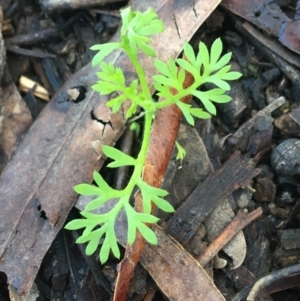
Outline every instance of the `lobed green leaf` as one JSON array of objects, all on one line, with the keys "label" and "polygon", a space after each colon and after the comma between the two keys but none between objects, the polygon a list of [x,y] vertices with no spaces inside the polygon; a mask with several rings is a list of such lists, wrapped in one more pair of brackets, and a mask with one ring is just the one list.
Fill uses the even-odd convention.
[{"label": "lobed green leaf", "polygon": [[223,47],[222,42],[220,38],[217,38],[213,43],[211,48],[210,59],[210,65],[212,66],[216,64],[220,57],[222,52]]},{"label": "lobed green leaf", "polygon": [[80,194],[81,195],[97,195],[101,194],[101,189],[98,189],[100,188],[93,185],[87,184],[79,184],[73,187],[76,193]]},{"label": "lobed green leaf", "polygon": [[68,230],[76,230],[84,228],[91,224],[91,222],[85,219],[77,219],[73,220],[66,224],[64,228]]},{"label": "lobed green leaf", "polygon": [[142,236],[143,236],[148,243],[157,245],[157,238],[154,232],[147,226],[144,223],[140,222],[138,224],[137,222],[137,227]]},{"label": "lobed green leaf", "polygon": [[97,208],[98,208],[106,202],[111,198],[110,194],[106,195],[102,195],[99,197],[95,199],[94,199],[87,204],[84,211],[91,211]]},{"label": "lobed green leaf", "polygon": [[99,188],[100,188],[102,193],[104,192],[108,193],[106,192],[111,192],[112,190],[112,189],[106,182],[103,178],[98,172],[94,171],[93,176],[94,180]]},{"label": "lobed green leaf", "polygon": [[128,155],[113,147],[107,145],[103,145],[102,148],[103,153],[108,157],[114,160],[114,162],[108,164],[108,167],[114,168],[122,166],[127,166],[133,165],[133,167],[136,163],[136,160],[132,157]]},{"label": "lobed green leaf", "polygon": [[210,69],[212,72],[218,70],[222,68],[226,65],[227,65],[231,58],[232,54],[233,53],[228,53],[226,54],[220,58],[220,60],[214,64],[210,66]]},{"label": "lobed green leaf", "polygon": [[194,119],[190,112],[190,109],[191,105],[188,105],[180,101],[176,102],[177,103],[175,104],[179,107],[188,123],[193,126],[194,126]]},{"label": "lobed green leaf", "polygon": [[196,61],[196,57],[193,49],[191,45],[187,43],[186,45],[185,43],[184,49],[184,53],[190,63],[194,64]]},{"label": "lobed green leaf", "polygon": [[207,46],[202,42],[200,42],[199,45],[199,52],[201,57],[202,63],[204,67],[204,73],[206,69],[207,70],[211,69],[210,68],[210,64],[209,53]]},{"label": "lobed green leaf", "polygon": [[190,111],[191,115],[192,115],[200,119],[210,119],[211,117],[211,115],[199,108],[190,108]]},{"label": "lobed green leaf", "polygon": [[93,50],[99,50],[99,51],[94,57],[92,61],[92,65],[93,67],[100,64],[101,61],[108,55],[113,51],[121,47],[120,43],[107,43],[105,44],[92,46],[90,49]]}]

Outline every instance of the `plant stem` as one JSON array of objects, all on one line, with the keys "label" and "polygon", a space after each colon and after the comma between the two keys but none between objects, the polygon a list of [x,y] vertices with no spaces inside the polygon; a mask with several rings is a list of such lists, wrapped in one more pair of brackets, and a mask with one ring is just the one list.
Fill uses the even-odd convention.
[{"label": "plant stem", "polygon": [[[142,143],[140,151],[138,155],[132,176],[129,182],[126,187],[123,191],[124,195],[131,195],[134,188],[136,184],[138,179],[142,177],[142,173],[150,140],[150,136],[152,121],[153,111],[149,112],[145,111],[144,119],[145,119],[143,135]],[[149,89],[144,71],[137,57],[131,53],[130,48],[125,44],[124,50],[128,56],[132,63],[135,69],[139,79],[141,87],[142,92],[144,96],[144,101],[148,100],[152,100],[151,93]]]}]

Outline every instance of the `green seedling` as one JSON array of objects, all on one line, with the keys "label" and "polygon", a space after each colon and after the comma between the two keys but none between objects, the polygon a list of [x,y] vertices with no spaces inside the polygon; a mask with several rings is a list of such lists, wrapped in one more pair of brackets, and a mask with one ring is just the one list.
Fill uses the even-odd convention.
[{"label": "green seedling", "polygon": [[[159,219],[151,214],[151,206],[152,202],[160,209],[166,212],[174,212],[173,207],[163,198],[169,193],[162,189],[149,186],[142,178],[143,168],[149,144],[151,127],[158,110],[174,104],[178,106],[189,124],[194,126],[194,118],[206,119],[217,113],[214,103],[225,103],[230,101],[231,97],[225,94],[231,88],[227,81],[238,79],[242,74],[230,71],[231,66],[228,64],[231,58],[231,52],[222,56],[223,47],[220,39],[214,40],[210,52],[204,43],[199,42],[199,50],[196,54],[191,45],[186,44],[183,51],[186,59],[180,59],[170,60],[166,63],[157,59],[153,60],[158,74],[153,76],[154,87],[162,101],[158,102],[153,99],[146,78],[145,73],[139,61],[139,53],[155,58],[155,50],[151,45],[151,36],[164,32],[164,25],[152,8],[143,13],[134,11],[129,7],[121,11],[122,26],[120,33],[120,42],[114,42],[92,46],[92,50],[98,51],[91,63],[95,66],[99,66],[101,71],[97,73],[99,79],[92,89],[103,95],[115,95],[106,104],[115,113],[120,109],[124,101],[130,100],[130,106],[126,114],[126,119],[133,118],[139,109],[144,112],[144,119],[142,143],[140,151],[136,158],[123,153],[117,149],[106,145],[102,147],[103,154],[112,160],[107,166],[114,169],[123,166],[133,166],[133,171],[131,177],[126,187],[121,190],[117,190],[107,184],[101,175],[95,171],[93,176],[96,186],[88,184],[80,184],[73,187],[78,194],[94,196],[94,198],[81,213],[83,219],[76,219],[66,224],[66,229],[73,230],[84,229],[82,235],[77,239],[76,243],[87,243],[86,255],[94,254],[101,240],[100,259],[101,263],[106,262],[111,250],[115,257],[120,258],[120,253],[115,232],[115,220],[122,209],[126,213],[128,224],[128,232],[127,237],[129,245],[134,242],[137,230],[150,244],[157,244],[157,239],[154,233],[146,224],[156,223]],[[119,49],[123,50],[128,57],[136,71],[137,78],[127,85],[123,71],[111,62],[105,62],[103,59],[112,52]],[[136,212],[129,202],[135,187],[140,190],[143,201],[143,213]],[[96,214],[92,211],[112,199],[118,200],[114,208],[103,214]],[[199,100],[203,108],[195,108],[188,104],[182,103],[181,99],[188,95],[192,95]],[[187,71],[194,76],[194,83],[186,89],[183,85]],[[212,83],[214,88],[207,90],[202,89],[205,83]],[[172,86],[177,92],[174,96],[170,90]]]},{"label": "green seedling", "polygon": [[176,160],[179,160],[180,161],[180,165],[182,165],[182,162],[186,155],[186,150],[178,143],[180,142],[175,141],[175,144],[177,149],[177,153]]}]

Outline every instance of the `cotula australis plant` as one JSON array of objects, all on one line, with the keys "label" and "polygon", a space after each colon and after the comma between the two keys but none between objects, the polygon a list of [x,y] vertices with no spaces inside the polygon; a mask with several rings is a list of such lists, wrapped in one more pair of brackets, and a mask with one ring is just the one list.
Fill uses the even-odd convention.
[{"label": "cotula australis plant", "polygon": [[[230,101],[231,97],[225,94],[231,88],[227,81],[236,80],[242,75],[238,72],[229,71],[232,67],[228,64],[231,58],[231,52],[222,56],[223,47],[220,39],[215,40],[209,51],[205,44],[200,41],[198,50],[196,54],[191,45],[186,44],[183,51],[186,59],[171,59],[166,63],[154,58],[157,75],[153,76],[154,86],[158,95],[163,100],[158,102],[153,99],[146,78],[145,73],[139,61],[139,51],[150,57],[156,58],[155,50],[151,45],[151,36],[164,32],[164,24],[150,7],[145,13],[134,11],[129,7],[121,11],[122,25],[120,32],[120,42],[113,42],[92,46],[92,50],[98,51],[91,64],[99,66],[101,71],[97,73],[99,79],[92,89],[103,95],[113,94],[118,95],[108,101],[107,105],[114,113],[118,111],[124,101],[130,100],[130,106],[126,114],[127,119],[131,118],[140,108],[144,113],[144,125],[142,143],[139,153],[136,158],[130,156],[111,146],[103,145],[102,150],[105,155],[113,161],[107,166],[114,169],[123,166],[133,166],[133,171],[127,185],[124,189],[118,190],[108,185],[101,175],[95,171],[93,176],[96,186],[88,184],[80,184],[73,187],[78,194],[96,196],[81,213],[83,218],[73,220],[66,225],[66,229],[73,230],[84,228],[82,235],[77,239],[77,243],[87,243],[86,254],[90,255],[95,252],[102,237],[103,241],[100,251],[100,260],[102,264],[107,261],[110,251],[119,259],[120,252],[117,242],[114,225],[117,217],[121,210],[125,211],[128,223],[128,232],[127,237],[129,245],[134,242],[137,230],[150,244],[157,244],[157,239],[153,231],[146,224],[156,223],[159,219],[151,214],[151,201],[164,212],[174,212],[173,208],[164,198],[168,193],[163,189],[152,187],[143,181],[142,174],[150,139],[151,126],[158,110],[173,104],[178,106],[189,124],[194,125],[194,118],[206,119],[217,113],[214,103],[225,103]],[[106,56],[118,49],[122,49],[128,57],[136,71],[137,79],[126,85],[123,70],[116,67],[110,62],[102,61]],[[136,212],[129,202],[135,187],[141,191],[143,206],[143,213]],[[103,214],[96,214],[91,211],[112,199],[118,199],[117,205],[108,212]],[[186,95],[192,95],[202,103],[203,109],[193,107],[180,101]],[[194,80],[193,84],[187,88],[183,87],[186,72],[192,73]],[[205,83],[212,83],[214,88],[207,90],[201,89]],[[174,96],[171,92],[170,87],[178,91]]]}]

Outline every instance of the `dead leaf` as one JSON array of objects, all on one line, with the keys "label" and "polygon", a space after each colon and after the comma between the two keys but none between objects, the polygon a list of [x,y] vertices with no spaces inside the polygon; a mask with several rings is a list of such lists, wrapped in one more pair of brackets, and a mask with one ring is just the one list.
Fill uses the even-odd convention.
[{"label": "dead leaf", "polygon": [[173,239],[164,233],[165,232],[156,225],[153,229],[158,238],[158,245],[156,246],[147,244],[141,258],[141,262],[142,264],[159,285],[159,287],[169,300],[184,301],[206,300],[213,301],[218,301],[225,300],[211,279],[207,274],[200,264]]}]

